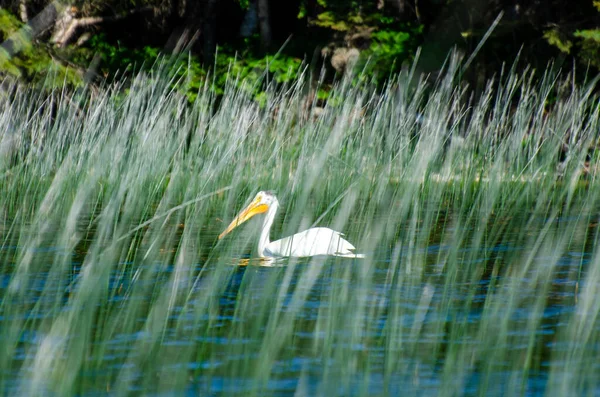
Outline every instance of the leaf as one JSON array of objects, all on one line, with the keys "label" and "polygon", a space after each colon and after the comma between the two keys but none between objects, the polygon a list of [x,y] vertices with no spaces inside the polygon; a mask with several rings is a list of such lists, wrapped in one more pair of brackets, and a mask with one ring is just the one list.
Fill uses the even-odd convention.
[{"label": "leaf", "polygon": [[544,32],[543,37],[547,40],[549,44],[554,46],[558,48],[562,52],[569,54],[573,44],[570,40],[563,38],[560,32],[556,29],[552,29]]},{"label": "leaf", "polygon": [[592,29],[590,30],[579,30],[574,33],[574,36],[580,38],[588,40],[592,40],[600,43],[600,29]]}]

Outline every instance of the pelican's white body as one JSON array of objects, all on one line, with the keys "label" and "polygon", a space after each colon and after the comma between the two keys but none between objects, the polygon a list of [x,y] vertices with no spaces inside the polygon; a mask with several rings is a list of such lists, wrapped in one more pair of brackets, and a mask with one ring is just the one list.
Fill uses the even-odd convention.
[{"label": "pelican's white body", "polygon": [[277,199],[271,192],[259,192],[252,203],[234,219],[225,232],[221,234],[220,238],[255,214],[250,211],[258,206],[268,206],[266,212],[258,244],[257,255],[262,258],[285,257],[306,257],[322,255],[355,258],[363,258],[363,255],[352,252],[355,248],[351,243],[344,239],[342,233],[323,227],[312,228],[272,242],[270,240],[270,232],[279,204]]},{"label": "pelican's white body", "polygon": [[352,252],[355,248],[351,243],[341,237],[343,234],[328,228],[321,227],[311,228],[276,241],[270,242],[270,230],[276,215],[279,205],[277,198],[273,195],[264,221],[258,246],[258,256],[263,257],[306,257],[322,255],[346,257],[363,257],[363,255],[359,255]]},{"label": "pelican's white body", "polygon": [[341,233],[328,228],[319,227],[309,229],[281,239],[269,243],[264,246],[259,245],[258,250],[258,255],[262,257],[305,257],[323,255],[343,256],[352,257],[361,257],[361,255],[357,255],[352,252],[355,248],[353,245],[343,238]]}]

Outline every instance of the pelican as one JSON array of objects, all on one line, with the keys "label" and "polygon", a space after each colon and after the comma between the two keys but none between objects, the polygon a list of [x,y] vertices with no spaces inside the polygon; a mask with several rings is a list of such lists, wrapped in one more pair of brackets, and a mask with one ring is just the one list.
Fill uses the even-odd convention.
[{"label": "pelican", "polygon": [[259,191],[250,204],[237,215],[229,225],[219,236],[219,240],[228,234],[239,225],[256,215],[266,213],[258,244],[258,256],[262,258],[287,257],[306,257],[322,255],[352,258],[364,258],[363,254],[354,254],[355,247],[342,237],[342,233],[323,227],[312,228],[285,238],[271,242],[269,235],[279,204],[275,195],[268,191]]}]

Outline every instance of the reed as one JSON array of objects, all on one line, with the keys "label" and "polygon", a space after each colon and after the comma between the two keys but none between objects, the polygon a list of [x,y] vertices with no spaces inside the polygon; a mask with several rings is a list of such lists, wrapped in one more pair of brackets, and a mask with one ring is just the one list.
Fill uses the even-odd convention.
[{"label": "reed", "polygon": [[[6,394],[37,395],[183,393],[225,395],[497,395],[534,393],[579,395],[598,393],[600,255],[597,229],[600,192],[596,147],[599,108],[594,84],[576,87],[569,78],[504,71],[475,98],[459,79],[460,60],[452,59],[438,81],[417,80],[409,71],[396,77],[380,92],[360,78],[337,83],[324,109],[306,99],[307,73],[289,87],[269,87],[263,107],[252,101],[238,82],[230,84],[218,102],[206,85],[191,106],[178,92],[167,74],[139,75],[135,80],[91,91],[39,94],[34,90],[15,86],[11,95],[0,97],[0,194],[1,224],[0,387]],[[285,236],[316,224],[343,231],[367,259],[291,259],[280,267],[238,266],[255,248],[253,221],[219,243],[216,237],[250,196],[262,189],[275,190],[283,207],[273,233]]]}]

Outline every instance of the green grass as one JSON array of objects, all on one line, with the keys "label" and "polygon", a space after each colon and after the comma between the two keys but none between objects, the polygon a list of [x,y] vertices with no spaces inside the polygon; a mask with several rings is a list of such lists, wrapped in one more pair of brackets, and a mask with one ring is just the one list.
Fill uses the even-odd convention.
[{"label": "green grass", "polygon": [[[151,392],[238,395],[302,394],[319,395],[523,394],[533,390],[554,396],[598,393],[600,254],[597,248],[600,188],[595,151],[599,107],[593,84],[580,88],[557,76],[506,72],[475,98],[458,80],[459,61],[453,60],[437,82],[416,81],[411,74],[398,75],[381,93],[345,80],[334,87],[325,109],[319,109],[304,96],[308,75],[288,87],[270,90],[264,107],[253,102],[232,82],[217,103],[206,86],[191,106],[164,75],[139,75],[125,91],[119,85],[74,93],[37,94],[35,90],[19,87],[0,97],[0,194],[1,224],[0,387],[5,393],[66,395],[109,392],[118,394]],[[258,190],[275,190],[283,207],[273,235],[285,236],[316,224],[342,231],[367,259],[291,260],[284,267],[239,269],[235,264],[255,247],[254,225],[244,226],[219,243],[216,238],[243,204]]]}]

